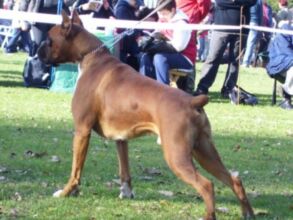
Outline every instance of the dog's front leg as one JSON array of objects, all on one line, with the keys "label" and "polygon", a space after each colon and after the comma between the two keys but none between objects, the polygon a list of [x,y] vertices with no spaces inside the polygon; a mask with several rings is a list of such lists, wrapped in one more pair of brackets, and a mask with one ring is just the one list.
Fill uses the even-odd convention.
[{"label": "dog's front leg", "polygon": [[131,185],[131,180],[129,168],[128,153],[128,145],[127,141],[117,141],[116,143],[117,147],[119,164],[119,173],[121,182],[120,193],[119,198],[133,198],[134,196]]},{"label": "dog's front leg", "polygon": [[53,195],[54,197],[58,197],[67,196],[75,194],[78,190],[78,186],[80,183],[81,174],[86,157],[90,137],[90,133],[84,133],[76,132],[74,136],[73,143],[73,156],[72,167],[71,176],[68,182],[64,188],[65,189],[56,191]]}]

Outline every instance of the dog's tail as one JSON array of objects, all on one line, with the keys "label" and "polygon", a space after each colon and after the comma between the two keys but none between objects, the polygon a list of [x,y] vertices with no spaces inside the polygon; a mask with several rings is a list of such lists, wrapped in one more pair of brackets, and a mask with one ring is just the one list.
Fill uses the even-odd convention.
[{"label": "dog's tail", "polygon": [[191,106],[194,108],[201,108],[207,104],[208,102],[208,96],[206,95],[199,95],[197,96],[192,98],[191,102]]}]

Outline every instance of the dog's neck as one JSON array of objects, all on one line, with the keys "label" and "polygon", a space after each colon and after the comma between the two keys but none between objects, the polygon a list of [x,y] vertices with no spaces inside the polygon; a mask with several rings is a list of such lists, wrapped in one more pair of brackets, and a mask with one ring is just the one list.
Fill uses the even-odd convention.
[{"label": "dog's neck", "polygon": [[[110,53],[108,49],[103,42],[99,40],[96,36],[86,31],[84,32],[80,32],[78,36],[77,35],[77,39],[83,39],[80,41],[81,40],[77,40],[77,42],[84,42],[85,45],[77,45],[78,49],[77,47],[76,51],[80,51],[79,52],[76,58],[76,61],[81,64],[85,59],[86,61],[88,56],[89,57],[95,54],[97,54]],[[84,49],[79,49],[82,48]]]}]

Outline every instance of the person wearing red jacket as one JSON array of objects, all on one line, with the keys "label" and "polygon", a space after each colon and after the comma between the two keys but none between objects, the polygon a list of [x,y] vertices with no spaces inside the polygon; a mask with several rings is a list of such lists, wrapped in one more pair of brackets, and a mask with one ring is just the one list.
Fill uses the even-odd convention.
[{"label": "person wearing red jacket", "polygon": [[[211,5],[211,0],[175,0],[176,4],[176,7],[185,13],[188,17],[188,23],[193,24],[197,24],[201,22],[207,15],[210,9]],[[184,89],[184,91],[189,92],[187,93],[192,93],[194,89],[195,73],[194,71],[194,74],[188,74],[187,77],[183,78],[178,81],[178,86]],[[192,35],[194,35],[195,40],[196,38],[196,31],[193,31]],[[197,51],[195,51],[196,55]]]}]

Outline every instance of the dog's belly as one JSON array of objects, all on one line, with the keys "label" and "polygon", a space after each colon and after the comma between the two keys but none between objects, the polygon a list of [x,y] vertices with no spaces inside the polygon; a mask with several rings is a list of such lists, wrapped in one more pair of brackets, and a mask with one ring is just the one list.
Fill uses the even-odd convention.
[{"label": "dog's belly", "polygon": [[126,140],[140,136],[147,134],[153,133],[158,135],[159,134],[159,130],[156,124],[148,122],[144,122],[140,123],[136,123],[135,125],[129,126],[123,126],[121,125],[117,126],[106,123],[102,123],[102,130],[105,137],[109,139],[116,140]]}]

